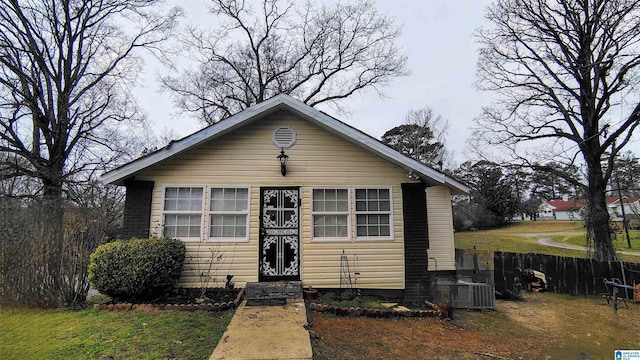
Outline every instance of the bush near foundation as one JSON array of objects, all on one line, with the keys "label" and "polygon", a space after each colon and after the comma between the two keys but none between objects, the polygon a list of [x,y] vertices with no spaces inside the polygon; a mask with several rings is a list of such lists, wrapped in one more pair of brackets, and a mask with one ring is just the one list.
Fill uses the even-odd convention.
[{"label": "bush near foundation", "polygon": [[89,267],[89,280],[96,290],[117,300],[130,301],[148,300],[161,295],[175,286],[180,275],[185,258],[186,249],[183,243],[177,239],[159,238],[141,239],[119,240],[99,246],[91,256],[91,261]]}]

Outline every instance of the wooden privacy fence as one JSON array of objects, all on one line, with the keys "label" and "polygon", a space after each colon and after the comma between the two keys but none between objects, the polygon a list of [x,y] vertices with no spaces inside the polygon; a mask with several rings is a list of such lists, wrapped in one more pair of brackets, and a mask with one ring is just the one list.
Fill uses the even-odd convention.
[{"label": "wooden privacy fence", "polygon": [[597,261],[590,259],[554,256],[541,254],[525,253],[494,252],[494,277],[496,290],[507,294],[516,293],[522,287],[519,269],[529,268],[540,271],[546,274],[548,286],[548,291],[574,295],[594,295],[606,292],[603,282],[603,278],[617,278],[627,284],[640,283],[640,263]]}]

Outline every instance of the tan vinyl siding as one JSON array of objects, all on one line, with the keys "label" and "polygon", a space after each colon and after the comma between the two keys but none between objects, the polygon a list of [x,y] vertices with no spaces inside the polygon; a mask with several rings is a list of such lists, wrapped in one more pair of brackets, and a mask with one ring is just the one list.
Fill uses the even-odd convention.
[{"label": "tan vinyl siding", "polygon": [[[343,250],[348,255],[353,274],[353,255],[358,256],[359,288],[404,289],[404,275],[401,183],[407,181],[405,171],[316,126],[285,113],[279,113],[250,124],[236,131],[143,171],[136,176],[136,180],[151,180],[155,182],[152,206],[151,234],[159,234],[162,209],[162,191],[165,186],[206,185],[204,217],[208,212],[209,186],[250,187],[250,219],[249,242],[229,243],[211,243],[223,253],[224,259],[217,269],[218,285],[224,284],[226,274],[230,271],[237,285],[243,287],[245,282],[258,280],[260,186],[300,186],[301,206],[301,276],[304,285],[319,287],[340,287],[340,257]],[[310,237],[311,225],[311,189],[319,187],[348,187],[351,204],[351,241],[312,242]],[[360,186],[391,188],[393,200],[393,240],[355,241],[353,203],[354,189]],[[297,143],[285,151],[289,158],[286,177],[282,177],[276,157],[280,152],[272,142],[272,131],[281,126],[289,126],[297,132]],[[208,251],[201,246],[198,253],[198,243],[187,243],[189,262],[180,283],[183,287],[198,285],[198,267],[207,263]],[[203,228],[203,237],[208,229]],[[441,236],[441,231],[432,237]]]},{"label": "tan vinyl siding", "polygon": [[[429,270],[436,270],[436,260],[437,262],[437,270],[455,270],[455,248],[453,236],[453,222],[450,190],[444,186],[435,186],[426,188],[427,198],[427,206],[429,233]],[[435,258],[435,261],[430,258]]]}]

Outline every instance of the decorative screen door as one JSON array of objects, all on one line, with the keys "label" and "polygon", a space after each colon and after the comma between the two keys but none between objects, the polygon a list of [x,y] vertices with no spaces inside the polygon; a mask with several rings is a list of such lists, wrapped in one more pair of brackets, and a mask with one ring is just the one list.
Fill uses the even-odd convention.
[{"label": "decorative screen door", "polygon": [[299,214],[300,204],[298,187],[261,188],[260,244],[259,281],[294,280],[300,280],[299,262]]}]

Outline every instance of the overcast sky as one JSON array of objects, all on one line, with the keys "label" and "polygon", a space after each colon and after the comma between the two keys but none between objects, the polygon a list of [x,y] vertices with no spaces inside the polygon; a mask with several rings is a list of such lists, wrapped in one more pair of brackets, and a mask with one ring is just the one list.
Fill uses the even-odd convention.
[{"label": "overcast sky", "polygon": [[[406,113],[411,109],[418,109],[428,106],[448,120],[450,125],[446,145],[459,163],[466,159],[463,153],[473,120],[480,112],[482,106],[489,103],[491,94],[481,93],[474,89],[477,55],[477,46],[473,35],[474,31],[484,23],[484,9],[492,2],[488,0],[377,0],[379,10],[394,17],[399,24],[403,25],[403,34],[399,44],[409,57],[408,65],[411,75],[394,80],[391,85],[382,89],[388,98],[380,99],[374,90],[352,96],[341,103],[350,109],[351,114],[339,114],[335,110],[319,107],[323,111],[379,139],[388,130],[404,122]],[[147,66],[143,79],[145,86],[133,91],[140,107],[148,114],[155,131],[161,132],[163,128],[171,129],[181,138],[203,127],[196,119],[186,114],[178,114],[168,95],[158,92],[157,73],[166,73],[166,69],[152,61],[147,61]],[[206,0],[185,0],[177,3],[186,10],[182,23],[205,24],[213,19],[208,13]]]}]

